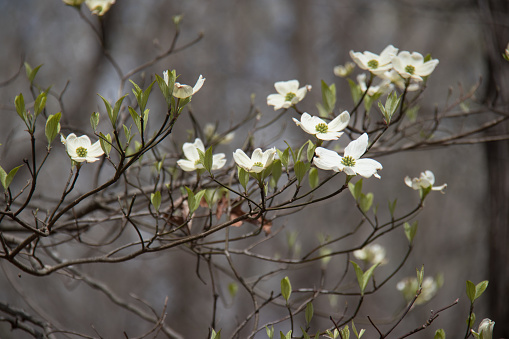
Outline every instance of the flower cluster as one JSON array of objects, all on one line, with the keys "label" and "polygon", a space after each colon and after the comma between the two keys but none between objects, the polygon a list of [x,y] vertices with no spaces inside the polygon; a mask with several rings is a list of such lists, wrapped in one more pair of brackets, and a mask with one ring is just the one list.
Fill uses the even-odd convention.
[{"label": "flower cluster", "polygon": [[[413,91],[419,89],[419,83],[432,73],[439,62],[437,59],[429,59],[417,52],[400,51],[390,44],[378,55],[368,51],[362,52],[349,51],[352,59],[358,67],[364,70],[368,70],[372,75],[379,78],[383,81],[379,86],[383,87],[390,83],[395,84],[398,88]],[[335,74],[339,76],[345,76],[346,72],[341,68],[335,67]],[[372,96],[375,91],[371,89],[367,94]],[[361,87],[363,79],[358,79]],[[366,87],[363,91],[367,91]]]}]

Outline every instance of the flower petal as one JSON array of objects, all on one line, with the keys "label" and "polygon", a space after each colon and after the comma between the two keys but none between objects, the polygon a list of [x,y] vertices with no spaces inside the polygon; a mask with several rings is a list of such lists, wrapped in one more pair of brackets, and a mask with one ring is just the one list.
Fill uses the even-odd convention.
[{"label": "flower petal", "polygon": [[247,171],[250,171],[253,165],[253,161],[240,149],[237,149],[233,154],[234,161],[236,162],[238,166],[239,166]]},{"label": "flower petal", "polygon": [[177,161],[178,166],[180,166],[182,170],[187,171],[193,171],[197,169],[195,162],[183,159],[181,159]]},{"label": "flower petal", "polygon": [[350,119],[350,114],[346,111],[344,111],[337,117],[331,121],[328,125],[328,130],[334,132],[342,131],[343,130],[347,127]]},{"label": "flower petal", "polygon": [[336,140],[340,138],[343,133],[344,132],[339,132],[329,131],[326,133],[316,133],[316,137],[321,140]]},{"label": "flower petal", "polygon": [[366,178],[368,178],[374,175],[375,176],[379,178],[380,177],[375,174],[377,174],[377,170],[381,170],[383,168],[381,164],[377,161],[372,159],[364,158],[366,159],[360,159],[356,160],[356,163],[354,167],[355,172],[360,175]]},{"label": "flower petal", "polygon": [[315,156],[313,159],[313,164],[317,167],[324,170],[332,170],[337,172],[341,171],[340,167],[341,163],[341,156],[337,153],[333,151],[318,146],[315,150]]},{"label": "flower petal", "polygon": [[277,92],[285,97],[287,93],[291,92],[295,94],[297,94],[297,93],[299,86],[299,81],[297,80],[292,80],[288,81],[280,81],[275,83],[274,86]]},{"label": "flower petal", "polygon": [[197,148],[194,143],[185,142],[182,148],[185,156],[188,160],[195,162],[200,159],[199,154],[197,150]]},{"label": "flower petal", "polygon": [[354,158],[355,159],[359,159],[365,152],[368,145],[368,135],[365,133],[355,140],[351,141],[344,151],[344,156],[350,156]]},{"label": "flower petal", "polygon": [[214,170],[222,168],[226,163],[226,161],[225,154],[223,153],[213,154],[213,161],[212,168],[210,169]]},{"label": "flower petal", "polygon": [[193,95],[201,89],[206,79],[207,78],[202,78],[204,77],[200,74],[198,79],[193,89],[192,93]]},{"label": "flower petal", "polygon": [[279,94],[269,94],[271,95],[267,96],[267,105],[272,106],[274,106],[274,109],[275,111],[281,109],[285,104],[285,97]]}]

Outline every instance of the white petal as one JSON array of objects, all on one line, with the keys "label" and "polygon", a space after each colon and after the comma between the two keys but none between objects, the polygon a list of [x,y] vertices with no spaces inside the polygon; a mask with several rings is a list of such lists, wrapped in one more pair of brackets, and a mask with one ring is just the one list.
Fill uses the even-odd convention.
[{"label": "white petal", "polygon": [[274,110],[282,109],[285,103],[285,97],[279,94],[270,94],[267,98],[267,105],[272,106],[274,106]]},{"label": "white petal", "polygon": [[299,81],[297,80],[292,80],[288,81],[283,81],[277,82],[273,85],[278,93],[284,96],[286,96],[287,93],[291,92],[295,94],[298,90],[299,86]]},{"label": "white petal", "polygon": [[92,163],[97,161],[98,160],[100,159],[96,157],[94,157],[87,155],[87,157],[85,159],[87,163]]},{"label": "white petal", "polygon": [[368,145],[368,135],[365,133],[355,140],[351,141],[344,151],[344,156],[350,156],[354,158],[355,159],[359,159],[365,152]]},{"label": "white petal", "polygon": [[412,179],[408,176],[407,175],[404,179],[405,184],[409,187],[412,188],[413,188],[413,186]]},{"label": "white petal", "polygon": [[97,142],[93,143],[87,151],[87,157],[98,157],[103,155],[104,153],[104,152],[101,147],[100,142],[101,141],[95,141]]},{"label": "white petal", "polygon": [[188,160],[195,162],[200,159],[199,154],[196,147],[194,143],[191,143],[185,142],[182,148],[185,156]]},{"label": "white petal", "polygon": [[253,162],[241,149],[237,149],[233,154],[234,161],[236,162],[238,166],[239,166],[247,171],[250,171],[252,166],[253,166]]},{"label": "white petal", "polygon": [[336,140],[340,138],[343,133],[344,132],[339,132],[329,131],[326,133],[316,133],[316,137],[319,139],[324,140]]},{"label": "white petal", "polygon": [[262,153],[262,164],[263,164],[265,168],[272,164],[273,161],[276,153],[276,151],[275,147],[270,149],[269,149]]},{"label": "white petal", "polygon": [[316,134],[316,127],[315,120],[307,113],[303,113],[301,117],[300,126],[306,133],[311,134]]},{"label": "white petal", "polygon": [[173,95],[174,97],[181,98],[186,98],[192,95],[193,93],[193,89],[191,86],[187,85],[183,85],[177,82],[176,82],[174,86]]},{"label": "white petal", "polygon": [[356,160],[356,163],[354,167],[355,172],[364,177],[367,178],[371,177],[371,176],[376,174],[377,170],[381,170],[383,168],[381,164],[377,161],[372,159],[366,159],[360,159]]},{"label": "white petal", "polygon": [[177,164],[185,171],[192,171],[196,170],[197,166],[196,168],[195,162],[183,159],[181,159],[177,161]]},{"label": "white petal", "polygon": [[331,121],[328,125],[328,130],[334,132],[342,131],[343,130],[347,127],[350,119],[350,114],[346,111],[344,111],[337,117]]},{"label": "white petal", "polygon": [[308,88],[306,87],[301,87],[296,93],[296,97],[292,99],[292,103],[295,104],[303,100],[307,93],[308,92]]},{"label": "white petal", "polygon": [[436,191],[440,191],[444,190],[447,186],[447,184],[444,184],[440,186],[434,186],[433,185],[432,190]]},{"label": "white petal", "polygon": [[315,151],[315,156],[313,159],[313,164],[319,168],[325,170],[332,170],[337,172],[341,171],[340,167],[341,163],[341,156],[337,153],[333,151],[321,147],[317,147]]},{"label": "white petal", "polygon": [[435,59],[426,62],[418,67],[416,67],[416,73],[422,77],[423,76],[427,76],[431,74],[434,70],[437,65],[438,65],[439,61],[440,60]]},{"label": "white petal", "polygon": [[203,78],[201,74],[200,74],[198,79],[193,89],[192,93],[193,95],[200,90],[203,85],[206,78]]},{"label": "white petal", "polygon": [[430,183],[430,185],[433,185],[435,182],[435,177],[432,171],[428,170],[426,170],[426,171],[420,174],[420,179],[423,180],[423,179]]},{"label": "white petal", "polygon": [[210,169],[214,170],[222,168],[225,165],[226,161],[225,154],[223,153],[213,154],[213,161],[212,168]]},{"label": "white petal", "polygon": [[169,79],[168,70],[167,70],[163,72],[163,77],[164,81],[168,87],[169,83]]}]

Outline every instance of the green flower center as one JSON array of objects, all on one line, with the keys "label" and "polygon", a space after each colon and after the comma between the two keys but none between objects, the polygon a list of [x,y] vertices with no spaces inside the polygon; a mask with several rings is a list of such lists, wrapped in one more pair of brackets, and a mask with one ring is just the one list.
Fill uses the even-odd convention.
[{"label": "green flower center", "polygon": [[353,157],[349,156],[346,156],[342,158],[341,162],[344,166],[351,167],[355,166],[355,159]]},{"label": "green flower center", "polygon": [[86,148],[82,147],[78,147],[76,150],[77,155],[80,157],[86,157],[88,152]]},{"label": "green flower center", "polygon": [[378,68],[379,63],[377,62],[379,61],[373,59],[373,60],[368,61],[368,63],[367,64],[369,68],[374,69]]},{"label": "green flower center", "polygon": [[264,167],[262,163],[260,162],[256,162],[253,164],[253,168],[255,166],[260,167]]},{"label": "green flower center", "polygon": [[288,92],[285,97],[285,101],[292,101],[292,99],[296,97],[296,94],[292,92]]},{"label": "green flower center", "polygon": [[415,67],[411,65],[407,65],[405,68],[405,71],[408,73],[413,75],[415,72]]},{"label": "green flower center", "polygon": [[319,133],[327,133],[328,131],[328,125],[325,123],[319,123],[319,124],[315,126],[316,131]]}]

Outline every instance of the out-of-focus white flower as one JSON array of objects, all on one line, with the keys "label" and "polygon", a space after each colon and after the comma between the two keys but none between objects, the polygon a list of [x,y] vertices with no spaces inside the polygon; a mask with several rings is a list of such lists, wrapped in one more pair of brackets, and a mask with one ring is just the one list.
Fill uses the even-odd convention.
[{"label": "out-of-focus white flower", "polygon": [[72,160],[78,163],[87,162],[89,163],[97,161],[104,153],[102,149],[99,141],[92,144],[88,136],[85,135],[78,137],[73,133],[71,133],[66,138],[61,134],[61,142],[65,145],[67,153]]},{"label": "out-of-focus white flower", "polygon": [[359,250],[354,251],[353,254],[357,259],[362,260],[372,265],[377,264],[383,265],[387,263],[387,259],[385,258],[386,254],[385,248],[378,244],[369,244]]},{"label": "out-of-focus white flower", "polygon": [[328,124],[323,120],[316,116],[311,116],[307,113],[303,113],[301,117],[301,121],[294,118],[292,118],[295,123],[303,129],[306,133],[314,135],[319,139],[324,140],[336,140],[344,133],[339,131],[343,131],[348,125],[350,117],[349,113],[345,111],[338,116],[329,123]]},{"label": "out-of-focus white flower", "polygon": [[276,147],[269,149],[264,152],[259,148],[255,149],[250,159],[241,149],[237,149],[233,154],[233,157],[238,166],[244,169],[245,171],[253,173],[259,173],[266,169],[267,167],[271,165],[273,161],[276,154]]},{"label": "out-of-focus white flower", "polygon": [[267,105],[274,106],[274,111],[284,108],[286,109],[294,105],[303,100],[307,92],[311,90],[311,86],[309,85],[299,88],[299,80],[292,80],[288,81],[283,81],[277,82],[273,85],[278,93],[268,95],[267,100]]},{"label": "out-of-focus white flower", "polygon": [[115,2],[117,0],[85,0],[85,2],[88,7],[92,13],[93,14],[100,16],[104,15],[110,8]]},{"label": "out-of-focus white flower", "polygon": [[361,69],[368,70],[372,73],[377,75],[382,73],[392,68],[391,59],[398,53],[398,49],[391,45],[389,45],[378,55],[368,51],[362,52],[364,53],[358,52],[350,51],[350,55],[352,59]]},{"label": "out-of-focus white flower", "polygon": [[339,77],[343,77],[343,78],[348,76],[351,74],[355,67],[355,64],[352,62],[346,62],[344,66],[342,65],[335,66],[333,69],[334,74]]},{"label": "out-of-focus white flower", "polygon": [[216,133],[216,126],[213,124],[209,123],[205,125],[204,129],[204,133],[207,139],[207,140],[212,141],[219,139],[217,138],[221,138],[221,139],[218,144],[228,144],[234,139],[235,133],[236,132],[231,132],[227,134],[223,137],[222,138],[220,134]]},{"label": "out-of-focus white flower", "polygon": [[351,141],[344,151],[344,156],[342,157],[336,152],[318,146],[315,151],[315,157],[312,162],[319,168],[325,170],[332,170],[336,172],[344,171],[348,175],[354,175],[358,174],[366,178],[373,176],[380,178],[376,171],[383,168],[379,162],[369,158],[359,159],[366,151],[368,144],[368,136],[365,132],[358,139]]},{"label": "out-of-focus white flower", "polygon": [[[423,279],[422,285],[422,289],[421,293],[413,305],[417,305],[425,303],[432,299],[436,294],[442,285],[442,279],[441,275],[436,278],[430,277],[428,276]],[[418,288],[418,282],[416,277],[408,277],[397,283],[396,288],[401,291],[406,301],[410,301],[414,298]]]},{"label": "out-of-focus white flower", "polygon": [[[184,171],[193,171],[199,169],[204,169],[204,166],[200,162],[200,156],[198,150],[205,153],[205,148],[203,143],[200,138],[196,138],[194,143],[184,143],[183,147],[183,151],[186,159],[181,159],[176,162]],[[226,162],[225,154],[223,153],[213,154],[213,160],[211,169],[214,170],[222,168]]]},{"label": "out-of-focus white flower", "polygon": [[429,188],[431,185],[431,189],[437,191],[441,191],[443,194],[443,190],[447,187],[447,183],[440,186],[432,186],[435,182],[435,177],[432,171],[426,170],[425,172],[421,172],[420,177],[411,179],[408,175],[404,179],[405,184],[415,190],[418,190],[422,188]]},{"label": "out-of-focus white flower", "polygon": [[410,78],[419,81],[423,81],[422,77],[429,76],[433,71],[440,61],[438,59],[434,59],[424,62],[424,57],[420,53],[416,52],[411,53],[407,51],[403,51],[396,56],[392,58],[392,66],[402,77],[406,79]]},{"label": "out-of-focus white flower", "polygon": [[[404,80],[398,72],[397,72],[393,69],[390,70],[378,75],[380,78],[385,79],[391,82],[396,85],[396,86],[402,90],[404,90],[406,85]],[[411,82],[408,86],[406,90],[408,91],[406,92],[412,91],[416,91],[420,88],[419,84],[415,82]]]},{"label": "out-of-focus white flower", "polygon": [[361,91],[364,92],[367,90],[367,95],[371,97],[378,94],[383,95],[389,92],[393,89],[393,85],[392,85],[390,80],[385,79],[378,85],[371,85],[368,90],[366,80],[366,75],[367,74],[363,73],[357,76],[357,80]]},{"label": "out-of-focus white flower", "polygon": [[79,6],[86,0],[61,0],[66,4],[72,6]]},{"label": "out-of-focus white flower", "polygon": [[[172,93],[174,97],[184,99],[182,98],[187,98],[193,95],[200,90],[204,83],[206,79],[201,76],[200,74],[199,78],[194,86],[195,87],[188,86],[190,85],[180,84],[179,82],[175,82],[174,87],[173,93]],[[168,86],[169,79],[168,75],[168,71],[164,71],[163,74],[164,80]]]},{"label": "out-of-focus white flower", "polygon": [[487,318],[484,318],[479,325],[478,330],[478,332],[475,332],[472,328],[471,331],[472,333],[476,339],[492,339],[493,335],[493,331],[495,323],[495,322]]}]

